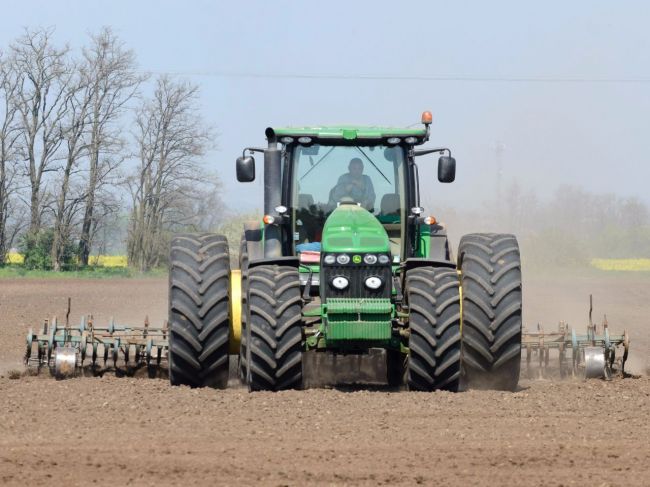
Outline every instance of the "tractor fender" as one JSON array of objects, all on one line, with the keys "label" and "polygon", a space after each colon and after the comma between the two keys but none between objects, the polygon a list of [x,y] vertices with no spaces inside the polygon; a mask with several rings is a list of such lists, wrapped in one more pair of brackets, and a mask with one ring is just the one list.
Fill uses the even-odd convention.
[{"label": "tractor fender", "polygon": [[421,267],[448,268],[456,269],[456,263],[451,261],[439,259],[417,258],[408,258],[401,264],[402,272],[406,272],[411,269]]},{"label": "tractor fender", "polygon": [[450,261],[454,259],[451,254],[445,223],[438,223],[434,225],[421,225],[420,227],[421,237],[420,238],[427,241],[428,255],[426,256],[428,259]]},{"label": "tractor fender", "polygon": [[259,221],[248,221],[244,223],[244,238],[245,238],[249,261],[260,259],[264,257],[263,240],[263,227]]},{"label": "tractor fender", "polygon": [[288,266],[298,268],[300,264],[299,262],[299,258],[295,256],[280,256],[282,257],[262,258],[258,259],[249,261],[249,269],[255,267],[262,265],[277,265]]}]

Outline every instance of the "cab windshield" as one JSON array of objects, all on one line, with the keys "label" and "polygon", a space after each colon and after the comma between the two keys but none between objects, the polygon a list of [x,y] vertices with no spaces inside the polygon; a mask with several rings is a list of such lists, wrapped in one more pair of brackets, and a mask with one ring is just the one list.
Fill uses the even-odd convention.
[{"label": "cab windshield", "polygon": [[295,242],[319,242],[326,217],[341,203],[356,203],[368,210],[378,218],[381,223],[400,223],[404,207],[404,192],[405,178],[403,149],[398,146],[373,145],[369,146],[332,146],[315,144],[310,146],[297,146],[293,152],[293,207],[296,212]]}]

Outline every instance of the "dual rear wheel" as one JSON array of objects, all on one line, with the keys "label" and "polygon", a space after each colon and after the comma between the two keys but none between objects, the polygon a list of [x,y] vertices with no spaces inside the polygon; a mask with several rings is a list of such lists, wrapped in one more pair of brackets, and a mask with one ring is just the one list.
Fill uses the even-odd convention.
[{"label": "dual rear wheel", "polygon": [[[229,304],[230,270],[228,244],[223,236],[208,234],[185,234],[174,237],[171,247],[171,265],[169,287],[169,372],[171,385],[225,388],[228,382],[230,327]],[[283,266],[263,265],[249,269],[245,243],[242,249],[242,289],[244,296],[243,327],[240,348],[240,373],[250,390],[280,390],[302,387],[302,345],[300,281],[297,269]]]},{"label": "dual rear wheel", "polygon": [[[402,365],[395,352],[388,352],[388,368],[389,384],[398,385],[400,371],[406,369],[406,379],[409,389],[427,391],[440,389],[454,391],[464,388],[484,388],[502,390],[515,390],[519,381],[521,348],[522,310],[521,264],[518,243],[512,234],[469,234],[461,239],[458,265],[460,280],[456,269],[425,267],[410,269],[405,278],[406,302],[408,307],[410,335],[408,360]],[[459,283],[462,287],[462,299],[459,292]]]}]

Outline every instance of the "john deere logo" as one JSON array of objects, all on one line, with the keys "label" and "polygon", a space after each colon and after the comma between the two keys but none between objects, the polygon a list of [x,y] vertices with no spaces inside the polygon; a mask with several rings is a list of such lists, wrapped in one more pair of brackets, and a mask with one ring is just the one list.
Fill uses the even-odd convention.
[{"label": "john deere logo", "polygon": [[362,259],[363,258],[359,255],[354,255],[352,259],[353,261],[353,263],[357,264],[361,263]]}]

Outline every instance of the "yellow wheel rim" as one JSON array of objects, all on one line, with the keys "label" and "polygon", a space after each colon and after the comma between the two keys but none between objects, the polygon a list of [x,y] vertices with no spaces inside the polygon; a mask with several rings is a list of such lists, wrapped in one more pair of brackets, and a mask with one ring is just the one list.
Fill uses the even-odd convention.
[{"label": "yellow wheel rim", "polygon": [[241,310],[242,306],[241,283],[241,270],[232,270],[230,273],[229,311],[230,317],[230,327],[229,350],[229,354],[238,354],[239,352],[241,340]]}]

